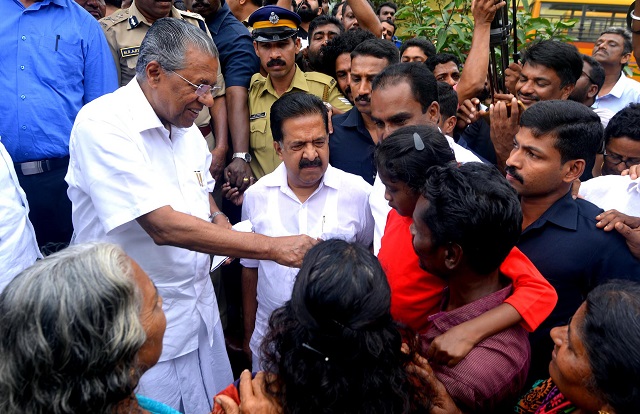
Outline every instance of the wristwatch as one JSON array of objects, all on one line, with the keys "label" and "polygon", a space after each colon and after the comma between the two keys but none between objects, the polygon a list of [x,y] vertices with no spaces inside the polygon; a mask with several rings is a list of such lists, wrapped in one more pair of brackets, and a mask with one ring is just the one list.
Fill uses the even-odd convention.
[{"label": "wristwatch", "polygon": [[250,163],[252,159],[251,155],[249,153],[245,152],[239,152],[237,153],[233,153],[232,158],[232,160],[236,158],[240,158],[241,159],[247,163]]}]

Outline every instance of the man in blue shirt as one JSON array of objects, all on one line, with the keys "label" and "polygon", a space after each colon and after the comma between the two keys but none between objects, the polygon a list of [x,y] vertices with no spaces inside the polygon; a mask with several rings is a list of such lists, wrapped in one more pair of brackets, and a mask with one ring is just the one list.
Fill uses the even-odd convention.
[{"label": "man in blue shirt", "polygon": [[374,159],[374,153],[378,138],[375,124],[371,117],[371,103],[372,81],[385,67],[399,62],[399,53],[397,48],[387,41],[380,39],[369,39],[357,46],[351,54],[350,88],[354,103],[354,108],[343,114],[337,115],[332,118],[333,130],[329,140],[331,165],[344,171],[360,176],[371,185],[374,181],[376,174]]},{"label": "man in blue shirt", "polygon": [[13,159],[20,184],[25,191],[31,208],[30,216],[40,247],[52,242],[64,247],[69,241],[73,231],[71,220],[71,205],[66,194],[67,186],[64,180],[68,164],[70,131],[78,111],[86,103],[117,88],[117,80],[113,60],[100,26],[93,16],[72,0],[9,0],[0,2],[0,13],[3,17],[3,23],[0,27],[0,86],[4,96],[0,101],[0,134],[7,150]]},{"label": "man in blue shirt", "polygon": [[556,290],[558,295],[558,304],[550,316],[530,337],[532,349],[531,380],[549,377],[547,369],[553,347],[549,334],[551,328],[565,324],[578,308],[590,290],[609,279],[627,279],[640,280],[640,263],[631,254],[622,235],[616,232],[605,232],[596,227],[596,216],[604,210],[583,199],[573,199],[570,190],[573,181],[580,177],[586,165],[592,164],[602,140],[602,127],[599,117],[589,107],[574,101],[551,100],[538,102],[527,109],[521,116],[519,130],[514,139],[514,146],[506,163],[506,178],[519,193],[523,215],[522,234],[516,247],[524,252]]}]

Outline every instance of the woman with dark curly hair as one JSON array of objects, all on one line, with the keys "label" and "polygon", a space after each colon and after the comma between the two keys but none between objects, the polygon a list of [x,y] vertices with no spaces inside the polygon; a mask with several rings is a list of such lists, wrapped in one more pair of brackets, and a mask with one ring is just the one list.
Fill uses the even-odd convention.
[{"label": "woman with dark curly hair", "polygon": [[420,413],[429,411],[431,390],[423,379],[410,368],[414,354],[401,351],[403,338],[390,313],[390,290],[383,271],[375,257],[364,247],[339,240],[329,240],[316,245],[307,254],[294,286],[291,300],[272,314],[262,348],[266,372],[275,374],[266,376],[265,390],[281,408],[283,413]]}]

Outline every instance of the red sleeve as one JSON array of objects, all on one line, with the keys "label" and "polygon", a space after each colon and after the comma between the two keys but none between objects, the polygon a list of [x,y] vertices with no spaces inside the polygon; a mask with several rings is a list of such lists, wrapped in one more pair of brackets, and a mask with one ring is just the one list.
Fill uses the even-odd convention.
[{"label": "red sleeve", "polygon": [[507,277],[512,280],[514,290],[512,295],[504,301],[513,306],[523,318],[521,325],[529,332],[534,331],[551,313],[555,307],[558,298],[555,290],[549,283],[540,273],[530,260],[518,249],[514,247],[500,267],[500,272]]}]

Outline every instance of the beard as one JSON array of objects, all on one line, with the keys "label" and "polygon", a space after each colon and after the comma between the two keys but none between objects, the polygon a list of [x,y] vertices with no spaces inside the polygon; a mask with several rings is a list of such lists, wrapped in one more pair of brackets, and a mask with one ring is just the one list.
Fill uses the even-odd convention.
[{"label": "beard", "polygon": [[309,3],[305,2],[304,2],[300,4],[303,5],[303,4],[307,6],[305,9],[299,8],[296,12],[299,16],[303,22],[308,23],[306,22],[311,22],[314,18],[318,16],[319,8],[313,9],[311,7]]}]

